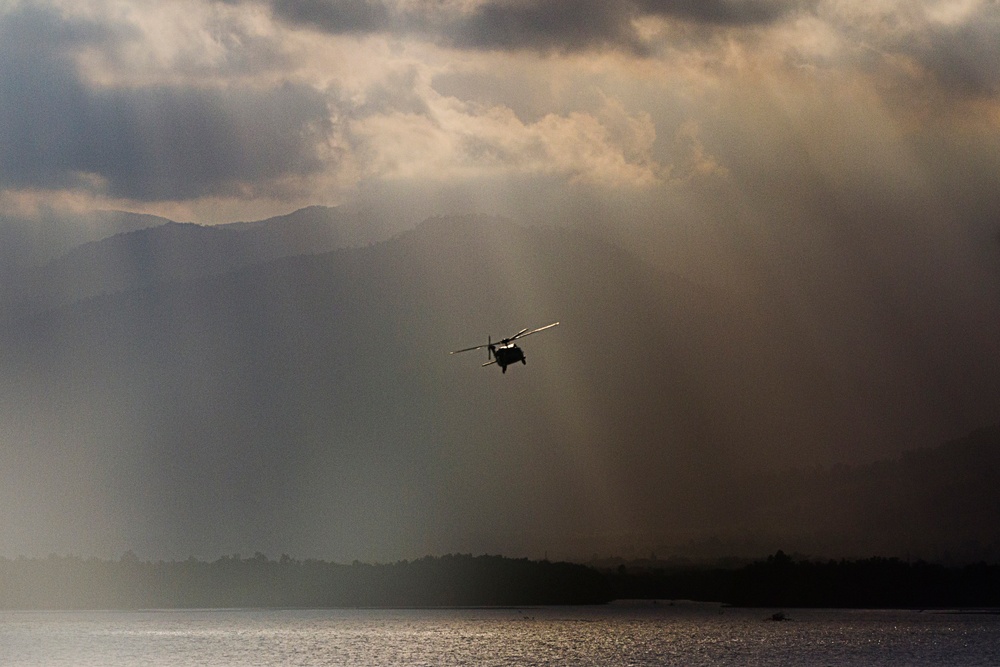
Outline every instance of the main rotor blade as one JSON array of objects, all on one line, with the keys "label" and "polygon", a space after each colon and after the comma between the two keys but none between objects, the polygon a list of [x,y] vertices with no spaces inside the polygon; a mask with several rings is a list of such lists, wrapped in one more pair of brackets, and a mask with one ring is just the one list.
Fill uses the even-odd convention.
[{"label": "main rotor blade", "polygon": [[450,354],[454,354],[486,348],[490,348],[497,345],[505,345],[519,338],[551,328],[559,324],[559,322],[554,322],[554,323],[532,330],[526,328],[509,338],[503,339],[494,344],[491,341],[486,344],[482,344],[477,346],[462,349],[450,352]]},{"label": "main rotor blade", "polygon": [[555,326],[559,324],[559,322],[554,322],[554,323],[532,330],[525,329],[520,332],[511,338],[510,340],[512,340],[530,335],[550,328]]},{"label": "main rotor blade", "polygon": [[489,347],[489,343],[476,346],[462,349],[450,352],[449,354],[455,354],[463,352],[476,350],[484,348]]}]

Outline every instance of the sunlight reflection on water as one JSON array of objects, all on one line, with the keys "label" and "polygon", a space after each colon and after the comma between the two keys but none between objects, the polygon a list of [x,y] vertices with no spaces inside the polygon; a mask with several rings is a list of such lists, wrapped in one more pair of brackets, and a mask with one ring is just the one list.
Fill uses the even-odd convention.
[{"label": "sunlight reflection on water", "polygon": [[771,609],[723,609],[717,605],[686,603],[675,604],[617,603],[609,606],[505,609],[369,610],[242,610],[111,612],[0,612],[0,664],[9,667],[122,667],[143,666],[346,665],[579,665],[583,666],[726,665],[1000,665],[1000,616],[887,611],[788,610],[788,622],[770,622]]}]

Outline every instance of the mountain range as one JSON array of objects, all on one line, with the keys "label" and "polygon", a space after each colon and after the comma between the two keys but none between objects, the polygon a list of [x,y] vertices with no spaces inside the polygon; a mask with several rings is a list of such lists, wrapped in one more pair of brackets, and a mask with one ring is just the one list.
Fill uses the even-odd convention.
[{"label": "mountain range", "polygon": [[9,263],[10,271],[1,294],[7,303],[31,310],[44,310],[105,293],[124,291],[166,282],[219,274],[282,257],[317,253],[338,248],[364,245],[380,239],[377,232],[358,220],[359,216],[329,207],[314,206],[265,220],[214,225],[175,222],[162,218],[117,212],[90,215],[91,225],[80,224],[81,232],[67,222],[34,224],[50,227],[48,238],[28,233],[32,226],[24,222],[0,225],[0,235],[6,231],[8,254],[29,259]]},{"label": "mountain range", "polygon": [[[782,546],[866,556],[865,549],[941,551],[974,539],[987,550],[997,510],[986,487],[935,463],[916,465],[902,453],[928,445],[897,434],[952,429],[953,423],[896,423],[890,430],[845,399],[844,388],[811,372],[816,362],[784,332],[745,326],[754,305],[735,301],[591,234],[480,216],[434,218],[394,236],[391,223],[315,206],[267,221],[205,226],[111,213],[90,237],[54,234],[10,266],[0,311],[0,418],[5,436],[0,497],[8,511],[0,536],[0,553],[137,553],[152,557],[211,557],[235,551],[378,560],[463,551],[539,556],[548,552],[577,556],[717,541],[724,546],[761,541],[764,554]],[[481,368],[487,352],[448,353],[556,321],[561,325],[524,340],[526,366]],[[996,459],[987,446],[957,457],[967,469],[996,471]],[[872,447],[844,462],[829,453],[851,437]],[[916,414],[931,389],[917,382],[915,407],[899,415]],[[874,406],[896,394],[872,393]]]}]

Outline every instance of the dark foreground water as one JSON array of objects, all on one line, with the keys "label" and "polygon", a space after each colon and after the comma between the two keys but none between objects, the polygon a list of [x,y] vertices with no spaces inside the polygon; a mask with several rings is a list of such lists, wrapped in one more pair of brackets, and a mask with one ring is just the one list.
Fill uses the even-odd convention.
[{"label": "dark foreground water", "polygon": [[0,612],[0,664],[5,667],[48,666],[98,667],[220,666],[557,665],[631,666],[768,665],[822,666],[845,665],[1000,665],[1000,616],[988,614],[896,611],[788,610],[786,622],[770,621],[773,609],[725,609],[713,604],[617,603],[608,606],[505,609],[412,610],[205,610],[122,612]]}]

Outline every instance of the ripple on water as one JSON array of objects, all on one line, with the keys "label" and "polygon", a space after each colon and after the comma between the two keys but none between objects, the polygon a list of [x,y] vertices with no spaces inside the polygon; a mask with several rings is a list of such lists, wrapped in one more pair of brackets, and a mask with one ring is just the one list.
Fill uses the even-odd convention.
[{"label": "ripple on water", "polygon": [[724,609],[716,605],[689,603],[651,605],[617,603],[609,606],[514,609],[398,610],[238,610],[115,612],[0,612],[0,664],[9,667],[133,667],[281,665],[409,666],[508,665],[651,666],[674,665],[839,665],[908,666],[954,664],[971,666],[1000,664],[1000,616],[881,611],[789,610],[785,623],[769,620],[775,610]]}]

